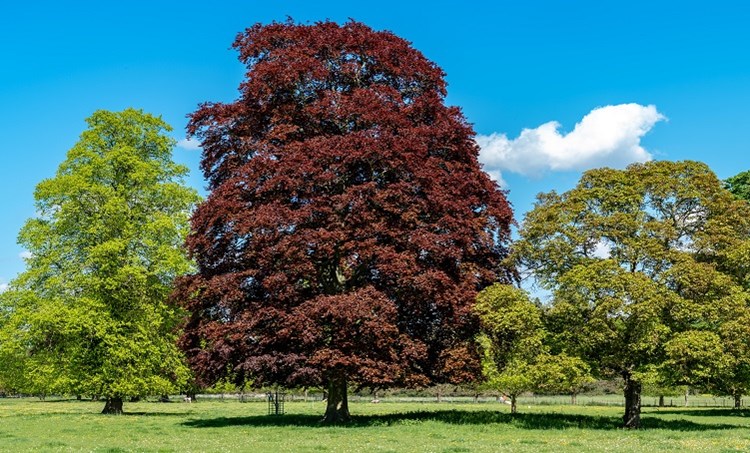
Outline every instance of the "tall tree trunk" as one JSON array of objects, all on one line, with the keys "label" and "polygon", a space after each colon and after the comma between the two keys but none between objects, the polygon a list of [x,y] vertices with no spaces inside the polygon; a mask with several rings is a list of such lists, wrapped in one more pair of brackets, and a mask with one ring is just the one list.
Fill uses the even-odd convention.
[{"label": "tall tree trunk", "polygon": [[351,419],[348,406],[347,387],[346,378],[342,376],[337,376],[330,379],[328,385],[328,394],[326,411],[322,422],[327,424],[332,423],[336,423],[347,422]]},{"label": "tall tree trunk", "polygon": [[102,414],[116,414],[118,415],[123,413],[123,401],[122,397],[108,397],[106,401],[104,409],[102,410]]},{"label": "tall tree trunk", "polygon": [[625,400],[625,413],[623,417],[623,427],[631,429],[638,429],[640,426],[641,400],[641,383],[633,379],[629,372],[625,372],[623,375],[625,382],[624,392]]},{"label": "tall tree trunk", "polygon": [[193,403],[197,401],[197,397],[195,392],[194,391],[190,391],[186,393],[187,398],[189,398]]},{"label": "tall tree trunk", "polygon": [[571,403],[572,405],[576,405],[577,403],[577,393],[572,393],[571,396]]},{"label": "tall tree trunk", "polygon": [[688,387],[687,386],[685,392],[684,397],[685,407],[688,407],[689,403],[689,398],[688,400],[690,388]]},{"label": "tall tree trunk", "polygon": [[734,409],[739,409],[741,408],[742,400],[742,394],[738,392],[736,392],[733,394],[734,400]]},{"label": "tall tree trunk", "polygon": [[658,406],[660,407],[664,407],[665,403],[664,396],[662,395],[660,396],[659,397]]},{"label": "tall tree trunk", "polygon": [[513,395],[510,395],[511,399],[511,414],[516,414],[517,412],[517,397],[515,394],[511,394]]}]

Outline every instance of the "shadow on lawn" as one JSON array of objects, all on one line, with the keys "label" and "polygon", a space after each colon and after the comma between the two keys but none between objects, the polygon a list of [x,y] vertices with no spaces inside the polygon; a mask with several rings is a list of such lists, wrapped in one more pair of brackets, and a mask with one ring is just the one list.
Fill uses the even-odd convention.
[{"label": "shadow on lawn", "polygon": [[691,408],[683,409],[663,409],[655,408],[650,411],[650,413],[682,415],[689,416],[693,416],[728,417],[750,417],[750,409],[717,408],[708,408],[702,409],[698,408],[690,409]]},{"label": "shadow on lawn", "polygon": [[175,412],[162,412],[142,411],[138,411],[134,412],[125,410],[120,416],[132,416],[155,417],[172,416],[179,417],[185,417],[186,415],[185,413]]},{"label": "shadow on lawn", "polygon": [[[587,415],[541,413],[512,415],[506,412],[445,410],[446,411],[425,411],[378,415],[354,416],[351,422],[340,426],[354,428],[358,427],[385,426],[430,421],[462,425],[507,424],[526,429],[567,429],[574,428],[604,430],[619,430],[623,419],[619,417],[591,416]],[[223,417],[210,419],[201,419],[186,421],[182,425],[198,428],[218,428],[236,426],[292,426],[327,427],[320,423],[320,416],[310,415],[286,415],[278,416]],[[746,428],[742,426],[724,424],[701,424],[686,420],[665,420],[649,416],[642,418],[642,428],[647,429],[662,429],[676,431],[698,431]]]}]

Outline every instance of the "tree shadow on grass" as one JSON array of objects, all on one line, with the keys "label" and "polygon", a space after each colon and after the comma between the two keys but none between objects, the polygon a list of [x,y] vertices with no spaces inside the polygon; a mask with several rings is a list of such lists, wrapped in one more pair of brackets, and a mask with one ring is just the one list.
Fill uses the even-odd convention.
[{"label": "tree shadow on grass", "polygon": [[706,408],[704,409],[661,409],[648,411],[653,414],[669,414],[690,416],[730,417],[746,417],[750,418],[750,409],[717,408]]},{"label": "tree shadow on grass", "polygon": [[[386,426],[432,421],[450,424],[464,425],[506,424],[525,429],[574,429],[613,430],[621,429],[622,418],[618,417],[594,416],[587,415],[542,413],[527,414],[523,413],[513,415],[504,412],[488,411],[473,411],[445,410],[443,411],[424,411],[377,415],[354,416],[351,422],[338,426],[350,428]],[[236,426],[253,426],[257,427],[288,426],[328,427],[320,423],[320,416],[310,415],[290,415],[279,416],[224,417],[208,419],[197,419],[184,422],[184,426],[199,428],[220,428]],[[642,429],[661,429],[675,431],[697,431],[739,429],[746,427],[726,424],[703,424],[685,420],[666,420],[655,417],[643,417],[642,422]]]},{"label": "tree shadow on grass", "polygon": [[133,412],[125,410],[122,414],[118,415],[125,416],[133,416],[152,417],[175,416],[184,417],[189,414],[178,412],[163,412],[143,411],[139,411]]}]

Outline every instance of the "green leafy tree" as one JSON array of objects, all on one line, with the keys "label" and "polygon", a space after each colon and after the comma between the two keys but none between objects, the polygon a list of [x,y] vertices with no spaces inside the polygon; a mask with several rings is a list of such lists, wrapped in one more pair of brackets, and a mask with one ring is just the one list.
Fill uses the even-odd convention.
[{"label": "green leafy tree", "polygon": [[686,386],[675,385],[664,378],[663,366],[652,366],[645,371],[640,373],[639,379],[642,384],[642,389],[643,395],[646,395],[658,397],[658,406],[662,408],[665,404],[665,397],[672,397],[683,396],[687,394],[690,388]]},{"label": "green leafy tree", "polygon": [[516,400],[521,393],[535,391],[550,393],[566,393],[572,395],[573,401],[584,385],[592,381],[588,364],[579,358],[564,354],[551,354],[549,346],[545,342],[547,335],[543,322],[543,313],[540,307],[532,301],[524,290],[508,285],[496,284],[485,289],[478,295],[475,309],[481,319],[482,332],[478,338],[479,348],[483,355],[483,374],[485,378],[484,387],[496,389],[509,396],[511,401],[511,412],[516,413]]},{"label": "green leafy tree", "polygon": [[729,178],[725,182],[725,187],[736,196],[746,201],[750,202],[750,171],[745,171]]},{"label": "green leafy tree", "polygon": [[557,354],[547,354],[538,355],[533,370],[535,374],[533,379],[537,391],[552,394],[567,394],[571,395],[571,404],[577,404],[577,396],[583,389],[588,384],[594,381],[588,364],[580,358],[563,353]]},{"label": "green leafy tree", "polygon": [[119,112],[97,111],[87,121],[89,127],[70,151],[54,177],[40,182],[35,191],[37,216],[27,221],[19,236],[19,241],[30,253],[26,271],[13,281],[10,289],[2,298],[5,321],[0,335],[1,353],[20,371],[11,378],[20,388],[37,393],[56,392],[90,395],[107,399],[103,413],[121,413],[123,398],[151,394],[167,394],[187,379],[188,371],[176,346],[177,326],[183,314],[166,303],[174,278],[193,269],[182,248],[188,229],[190,214],[199,197],[195,191],[186,187],[182,181],[188,170],[172,161],[173,139],[165,134],[172,129],[159,118],[132,108]]},{"label": "green leafy tree", "polygon": [[501,370],[495,367],[491,360],[483,362],[483,371],[489,385],[498,390],[502,393],[510,398],[512,415],[517,413],[517,397],[523,393],[533,391],[535,387],[533,364],[523,358],[517,357],[509,360]]},{"label": "green leafy tree", "polygon": [[661,369],[669,384],[701,388],[716,394],[732,396],[738,408],[742,395],[747,393],[750,382],[750,343],[748,323],[750,319],[747,288],[742,286],[743,277],[737,266],[732,264],[735,254],[747,246],[746,241],[737,243],[725,256],[719,256],[713,265],[702,263],[689,266],[675,266],[671,273],[676,290],[683,296],[683,302],[672,310],[674,335],[665,345],[666,359]]},{"label": "green leafy tree", "polygon": [[[622,376],[626,403],[623,419],[625,427],[636,428],[640,425],[641,375],[654,366],[675,358],[673,353],[688,334],[707,344],[692,342],[689,346],[703,350],[713,347],[710,343],[725,321],[748,309],[741,282],[743,276],[729,264],[743,262],[735,253],[745,249],[750,228],[748,204],[732,196],[704,163],[687,162],[651,162],[631,165],[625,170],[599,169],[586,172],[575,188],[563,194],[553,192],[539,195],[535,208],[526,217],[513,253],[516,264],[530,270],[541,286],[553,292],[553,305],[549,311],[547,326],[556,343],[570,354],[584,358],[598,377]],[[694,379],[684,368],[679,379]]]},{"label": "green leafy tree", "polygon": [[543,351],[543,341],[544,335],[540,309],[532,302],[524,291],[511,285],[495,284],[478,293],[475,311],[479,316],[481,324],[481,333],[478,338],[479,348],[482,354],[482,369],[488,385],[499,390],[511,398],[511,413],[516,413],[518,395],[535,389],[537,384],[533,368],[538,357]]},{"label": "green leafy tree", "polygon": [[723,322],[719,329],[719,333],[723,349],[723,353],[719,361],[718,373],[705,385],[706,389],[714,394],[731,396],[734,400],[734,409],[740,409],[742,402],[742,396],[750,393],[750,316],[746,313],[743,315]]}]

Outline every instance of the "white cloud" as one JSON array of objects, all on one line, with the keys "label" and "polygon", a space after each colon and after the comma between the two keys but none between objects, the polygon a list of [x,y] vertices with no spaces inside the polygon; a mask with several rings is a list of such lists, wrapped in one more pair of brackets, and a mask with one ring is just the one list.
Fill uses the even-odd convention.
[{"label": "white cloud", "polygon": [[640,140],[658,122],[666,119],[653,105],[645,106],[632,103],[606,106],[593,109],[567,135],[560,132],[561,124],[553,120],[534,129],[524,129],[516,139],[510,139],[504,134],[479,135],[476,139],[481,149],[479,158],[488,174],[502,184],[502,171],[509,171],[528,176],[538,176],[548,171],[583,170],[602,166],[621,167],[634,162],[644,162],[652,159],[652,155],[640,145]]},{"label": "white cloud", "polygon": [[8,290],[9,286],[9,284],[5,283],[0,283],[0,293],[2,293]]},{"label": "white cloud", "polygon": [[28,259],[32,258],[33,254],[29,251],[21,251],[23,252],[19,253],[19,257],[23,259]]},{"label": "white cloud", "polygon": [[184,139],[178,141],[177,144],[178,147],[188,150],[199,150],[201,149],[200,142],[197,140],[192,139],[188,138],[184,138]]}]

